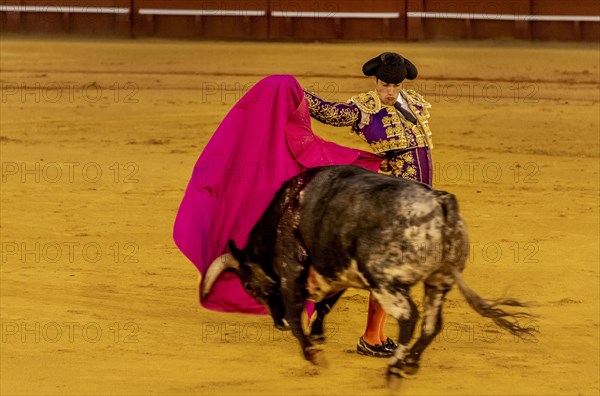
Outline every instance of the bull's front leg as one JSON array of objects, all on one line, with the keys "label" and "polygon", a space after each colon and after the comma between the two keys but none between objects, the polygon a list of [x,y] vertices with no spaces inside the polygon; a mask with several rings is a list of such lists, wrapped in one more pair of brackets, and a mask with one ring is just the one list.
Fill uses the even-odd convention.
[{"label": "bull's front leg", "polygon": [[317,355],[320,350],[314,345],[303,331],[302,322],[302,311],[303,313],[307,292],[303,286],[305,281],[300,274],[297,278],[282,279],[282,290],[284,290],[284,296],[286,315],[293,334],[298,339],[305,358],[315,365],[319,365]]},{"label": "bull's front leg", "polygon": [[280,284],[268,297],[267,302],[270,313],[273,319],[275,328],[282,331],[289,330],[290,328],[288,323],[286,319],[285,307],[281,291]]},{"label": "bull's front leg", "polygon": [[277,267],[281,269],[280,277],[281,279],[281,291],[285,307],[285,314],[293,334],[298,339],[305,358],[314,364],[318,366],[317,355],[320,350],[312,344],[308,336],[304,333],[302,325],[302,314],[308,294],[305,286],[308,277],[307,256],[306,252],[294,233],[292,228],[294,221],[282,221],[279,230],[279,237],[277,241],[275,251]]},{"label": "bull's front leg", "polygon": [[323,298],[323,300],[315,304],[316,318],[312,324],[310,334],[311,340],[315,342],[321,343],[325,341],[324,320],[326,316],[331,310],[334,304],[336,303],[343,293],[342,291],[330,297]]}]

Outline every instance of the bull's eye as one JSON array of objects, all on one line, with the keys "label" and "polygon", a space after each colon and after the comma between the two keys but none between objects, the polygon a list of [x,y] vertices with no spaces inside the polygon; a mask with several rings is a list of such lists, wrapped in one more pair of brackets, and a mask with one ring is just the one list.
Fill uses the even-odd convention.
[{"label": "bull's eye", "polygon": [[257,293],[256,292],[253,286],[248,282],[244,282],[243,285],[246,290],[247,291],[251,294],[253,295]]}]

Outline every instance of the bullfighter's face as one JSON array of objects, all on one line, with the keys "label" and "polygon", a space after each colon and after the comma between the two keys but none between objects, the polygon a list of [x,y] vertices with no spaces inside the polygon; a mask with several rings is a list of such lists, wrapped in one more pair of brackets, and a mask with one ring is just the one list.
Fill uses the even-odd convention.
[{"label": "bullfighter's face", "polygon": [[376,85],[375,89],[377,94],[381,100],[382,104],[393,106],[396,102],[402,88],[402,83],[397,83],[395,84],[383,82],[382,80],[376,79]]}]

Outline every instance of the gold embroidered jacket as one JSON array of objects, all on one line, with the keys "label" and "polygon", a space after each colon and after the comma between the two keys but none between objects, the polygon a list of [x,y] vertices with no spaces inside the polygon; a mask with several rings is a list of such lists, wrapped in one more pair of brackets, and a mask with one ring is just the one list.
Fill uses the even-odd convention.
[{"label": "gold embroidered jacket", "polygon": [[401,95],[408,104],[408,108],[416,118],[418,123],[414,124],[408,120],[393,106],[382,104],[376,92],[372,91],[354,96],[347,103],[329,102],[319,98],[310,91],[304,90],[312,117],[324,123],[334,126],[351,126],[355,132],[369,144],[375,153],[382,153],[387,151],[420,147],[433,147],[432,136],[428,121],[430,104],[419,94],[413,90],[402,90]]}]

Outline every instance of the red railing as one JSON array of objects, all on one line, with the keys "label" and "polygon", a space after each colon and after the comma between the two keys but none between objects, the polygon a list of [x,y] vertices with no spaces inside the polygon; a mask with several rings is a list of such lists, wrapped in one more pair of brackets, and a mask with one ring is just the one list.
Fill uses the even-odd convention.
[{"label": "red railing", "polygon": [[464,1],[434,0],[295,0],[56,0],[0,0],[0,32],[66,33],[135,36],[152,36],[239,40],[338,41],[394,41],[436,39],[481,39],[508,38],[542,40],[600,41],[600,0],[580,0],[568,2],[563,0],[468,0]]}]

